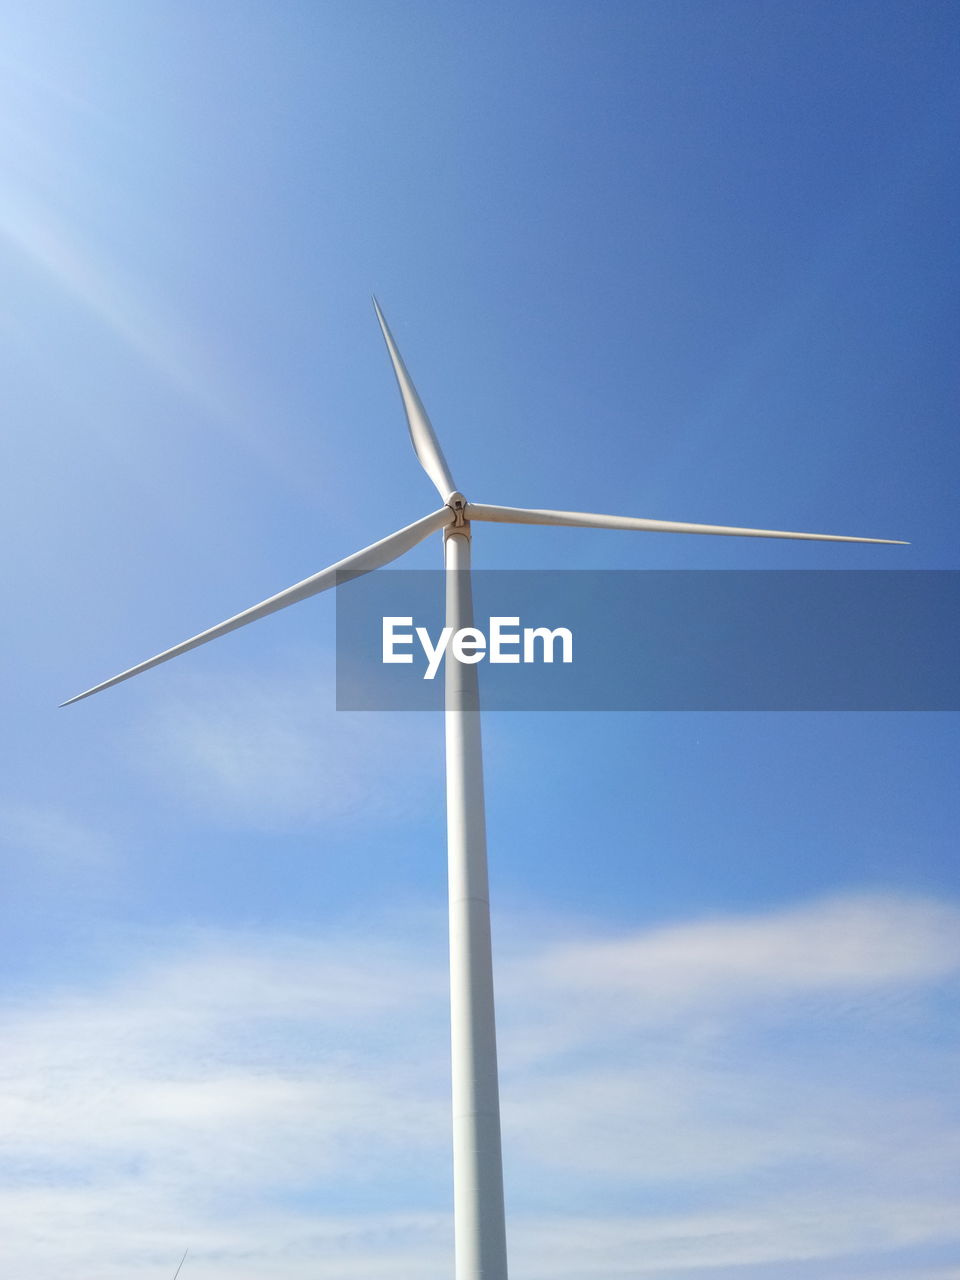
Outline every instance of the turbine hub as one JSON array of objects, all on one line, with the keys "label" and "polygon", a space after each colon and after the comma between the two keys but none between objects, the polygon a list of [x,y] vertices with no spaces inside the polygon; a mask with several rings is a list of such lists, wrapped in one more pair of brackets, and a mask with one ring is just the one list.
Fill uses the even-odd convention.
[{"label": "turbine hub", "polygon": [[458,491],[453,491],[448,495],[445,505],[451,509],[455,516],[455,521],[452,528],[458,528],[463,527],[466,523],[465,514],[466,500],[463,494]]}]

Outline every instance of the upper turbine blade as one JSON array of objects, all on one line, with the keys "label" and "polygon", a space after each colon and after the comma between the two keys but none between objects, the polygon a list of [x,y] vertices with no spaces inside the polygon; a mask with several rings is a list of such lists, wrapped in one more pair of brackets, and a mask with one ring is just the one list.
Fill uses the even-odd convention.
[{"label": "upper turbine blade", "polygon": [[445,502],[457,489],[429,419],[404,363],[378,303],[375,297],[373,302],[397,380],[404,406],[410,435],[416,455]]},{"label": "upper turbine blade", "polygon": [[778,531],[669,521],[632,517],[537,509],[527,509],[477,504],[468,501],[464,510],[465,518],[469,520],[525,524],[573,526],[610,529],[774,538],[909,545],[905,541],[786,531]]},{"label": "upper turbine blade", "polygon": [[254,606],[195,636],[69,699],[60,705],[67,706],[103,690],[243,626],[336,585],[338,573],[346,571],[361,573],[372,571],[396,559],[435,531],[453,522],[455,516],[450,508],[444,507]]}]

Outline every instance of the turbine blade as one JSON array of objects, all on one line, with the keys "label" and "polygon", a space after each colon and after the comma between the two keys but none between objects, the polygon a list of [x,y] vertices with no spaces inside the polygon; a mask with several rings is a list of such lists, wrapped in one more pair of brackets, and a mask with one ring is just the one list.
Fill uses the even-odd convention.
[{"label": "turbine blade", "polygon": [[464,509],[465,518],[469,520],[524,524],[572,526],[620,530],[665,532],[790,539],[908,545],[910,543],[894,540],[800,532],[765,530],[598,514],[537,509],[527,509],[467,503]]},{"label": "turbine blade", "polygon": [[266,616],[335,586],[339,572],[367,573],[393,561],[437,530],[453,522],[454,514],[450,508],[444,507],[248,609],[189,639],[69,699],[60,705],[67,706],[128,679],[199,646]]},{"label": "turbine blade", "polygon": [[373,303],[397,380],[405,411],[410,435],[416,455],[424,469],[445,502],[457,489],[429,419],[377,301],[374,297]]}]

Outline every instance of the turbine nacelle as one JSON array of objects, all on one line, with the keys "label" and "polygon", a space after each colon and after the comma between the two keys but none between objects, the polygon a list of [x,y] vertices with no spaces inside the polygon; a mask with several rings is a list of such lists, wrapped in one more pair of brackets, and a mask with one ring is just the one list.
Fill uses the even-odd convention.
[{"label": "turbine nacelle", "polygon": [[468,505],[464,495],[458,491],[453,491],[448,496],[446,500],[446,505],[455,515],[454,525],[447,528],[461,527],[466,524],[465,512]]}]

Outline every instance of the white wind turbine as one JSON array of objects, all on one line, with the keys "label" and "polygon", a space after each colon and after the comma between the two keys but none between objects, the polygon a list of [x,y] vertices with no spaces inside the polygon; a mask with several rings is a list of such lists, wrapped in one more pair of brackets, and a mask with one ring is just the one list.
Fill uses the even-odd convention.
[{"label": "white wind turbine", "polygon": [[[449,659],[445,670],[445,716],[451,1006],[454,1198],[456,1280],[507,1280],[499,1103],[477,667]],[[503,507],[468,502],[456,486],[427,415],[376,299],[374,305],[400,390],[414,451],[444,503],[438,510],[258,604],[66,701],[70,705],[263,617],[337,585],[338,573],[366,573],[392,562],[433,533],[443,529],[446,579],[446,625],[455,631],[472,625],[470,554],[472,522],[575,526],[605,529],[893,544],[895,540],[755,529],[563,511]]]}]

